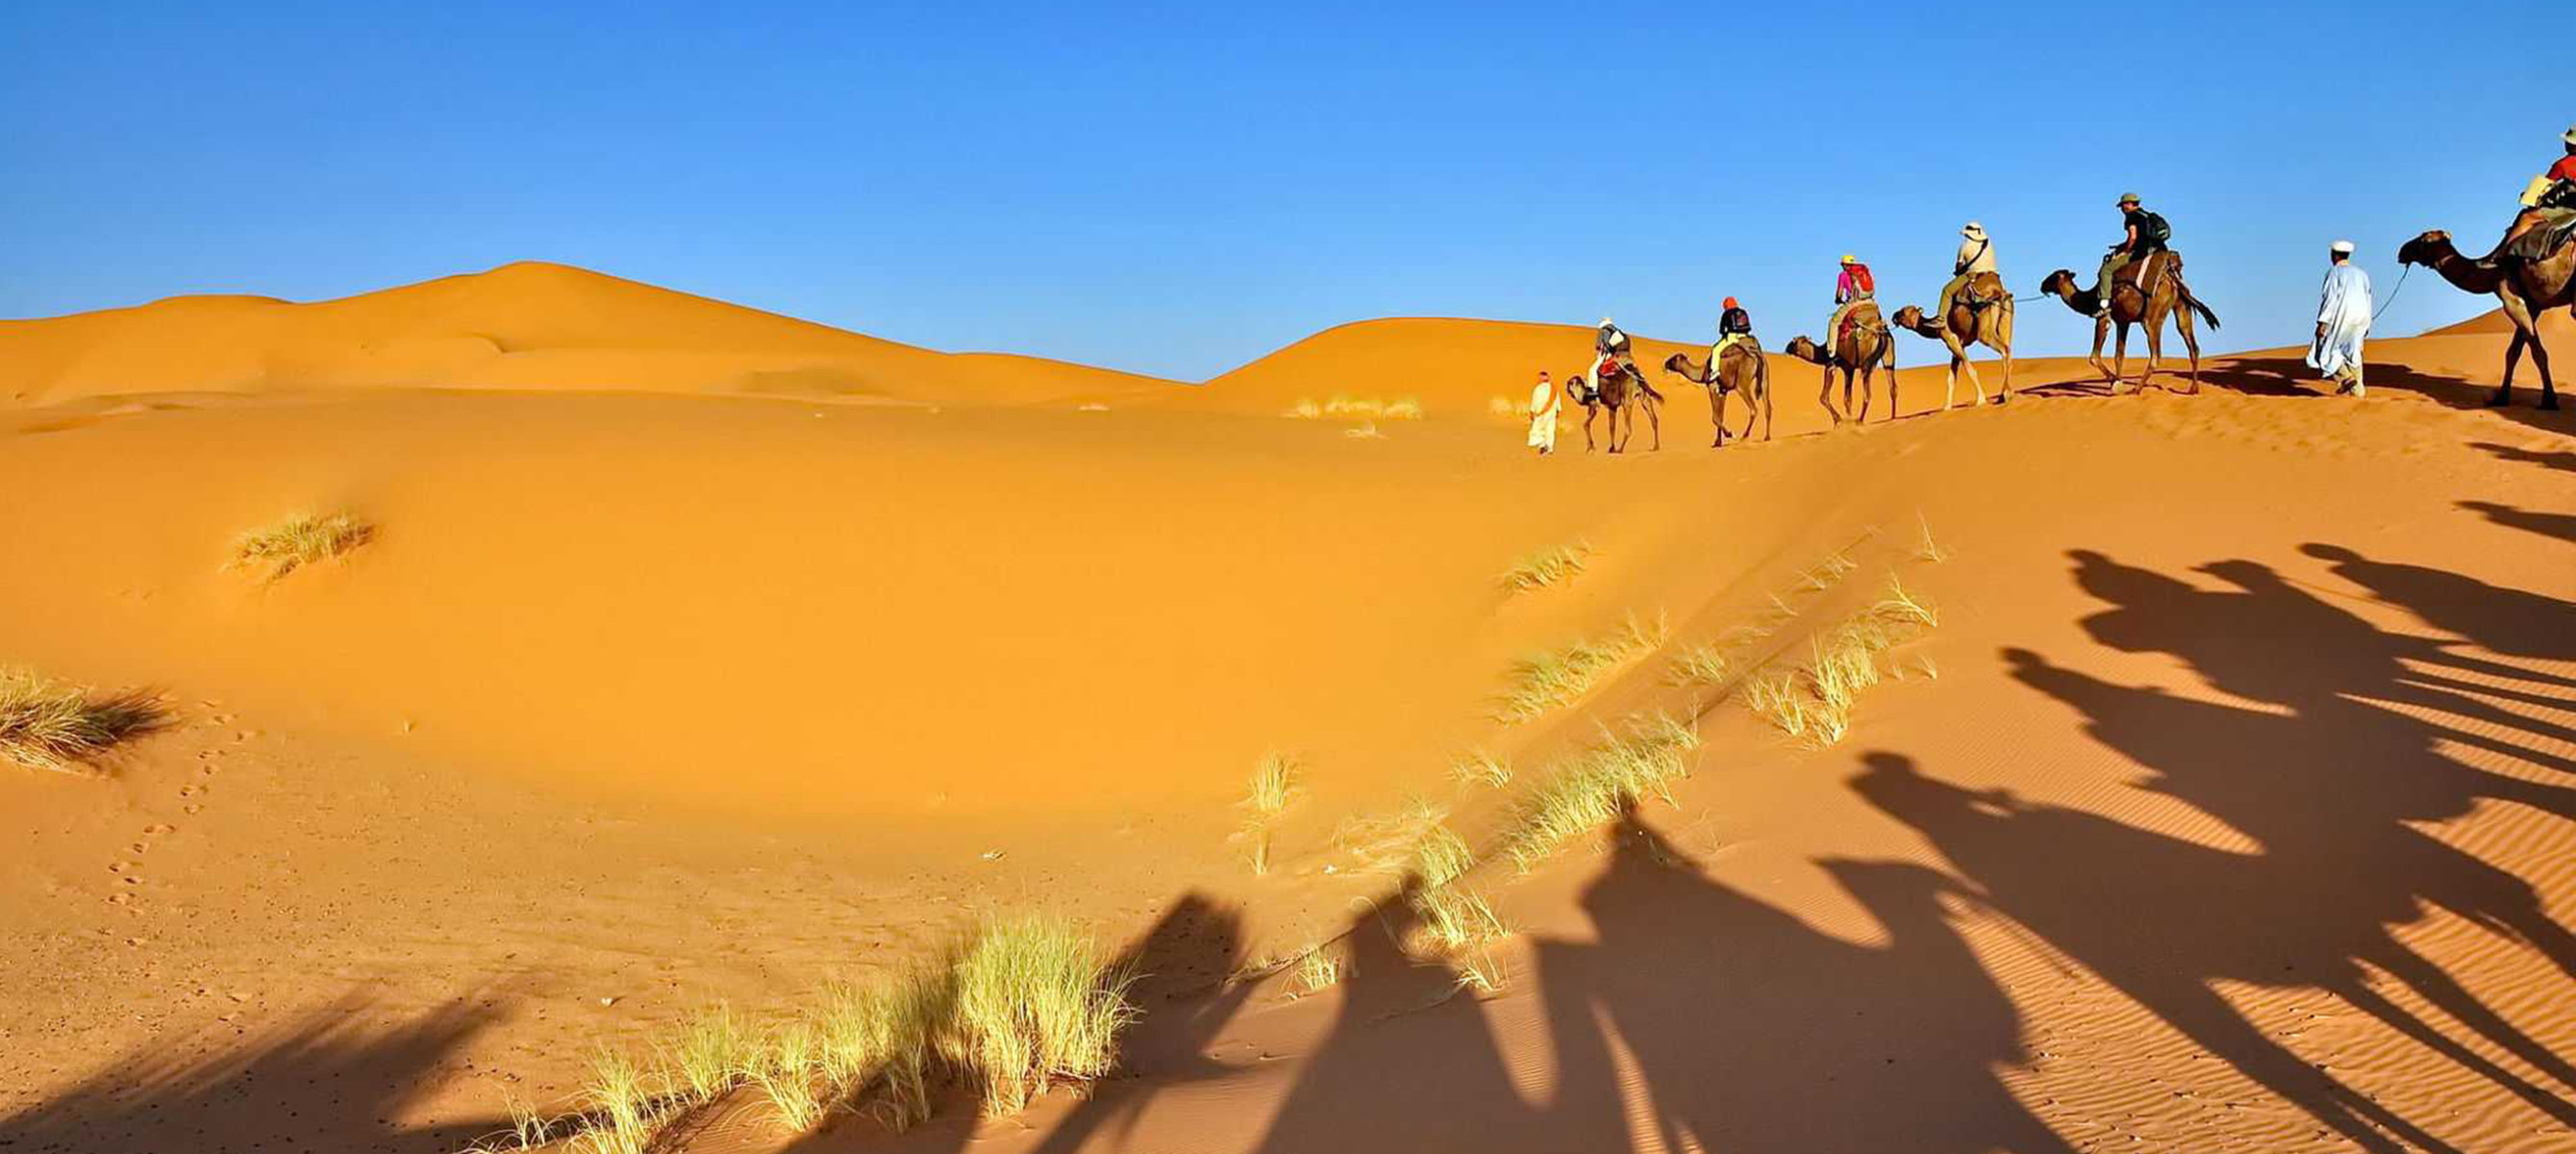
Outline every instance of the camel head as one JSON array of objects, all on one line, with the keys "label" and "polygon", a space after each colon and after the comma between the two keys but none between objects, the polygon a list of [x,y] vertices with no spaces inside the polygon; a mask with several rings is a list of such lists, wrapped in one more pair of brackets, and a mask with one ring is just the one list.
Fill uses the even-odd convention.
[{"label": "camel head", "polygon": [[2076,291],[2077,280],[2072,270],[2060,269],[2053,272],[2044,280],[2040,290],[2043,294],[2065,297],[2071,297]]},{"label": "camel head", "polygon": [[1919,306],[1908,305],[1899,309],[1891,319],[1891,323],[1898,327],[1910,330],[1920,331],[1924,326],[1924,315]]},{"label": "camel head", "polygon": [[1804,334],[1792,339],[1783,350],[1786,354],[1812,363],[1823,364],[1828,359],[1822,349]]},{"label": "camel head", "polygon": [[2441,230],[2430,230],[2405,243],[2398,251],[2397,258],[2402,266],[2422,264],[2428,266],[2434,264],[2442,252],[2452,250],[2452,242],[2448,232]]}]

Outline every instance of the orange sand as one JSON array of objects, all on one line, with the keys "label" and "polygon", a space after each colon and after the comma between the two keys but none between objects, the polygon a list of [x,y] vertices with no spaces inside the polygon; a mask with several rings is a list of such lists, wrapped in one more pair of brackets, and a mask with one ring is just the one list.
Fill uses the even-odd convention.
[{"label": "orange sand", "polygon": [[[1774,358],[1780,438],[1711,452],[1704,399],[1670,381],[1663,451],[1531,458],[1487,402],[1581,365],[1581,327],[1392,319],[1336,328],[1195,388],[1042,361],[936,354],[569,269],[526,265],[316,305],[204,298],[0,327],[0,542],[0,656],[81,681],[163,689],[179,717],[90,780],[0,767],[0,810],[23,832],[0,896],[0,1146],[13,1150],[452,1150],[502,1124],[506,1100],[559,1101],[596,1044],[644,1047],[703,1001],[782,1009],[818,981],[915,957],[982,906],[1052,905],[1137,948],[1149,972],[1125,1077],[983,1122],[961,1101],[901,1138],[852,1116],[798,1142],[741,1095],[688,1135],[687,1150],[2022,1150],[2544,1150],[2576,1147],[2576,576],[2576,420],[2483,406],[2504,342],[2489,325],[2373,344],[2369,400],[2321,397],[2287,350],[2213,359],[2202,396],[2098,397],[2068,359],[2022,361],[2011,405],[1938,413],[1937,347],[1902,335],[1904,420],[1823,434],[1813,367]],[[1677,795],[1523,879],[1497,861],[1471,877],[1516,923],[1501,992],[1460,995],[1445,968],[1398,955],[1368,903],[1389,889],[1333,838],[1343,823],[1428,798],[1485,849],[1546,760],[1647,708],[1695,715],[1706,745]],[[1719,691],[1674,687],[1660,655],[1530,723],[1489,716],[1513,658],[1661,613],[1681,646],[1761,623],[1752,665],[1877,598],[1894,571],[1942,612],[1831,750],[1791,746]],[[382,526],[355,557],[265,586],[221,567],[231,536],[292,511],[344,507]],[[1250,876],[1233,803],[1266,749],[1307,767],[1268,876]],[[1281,978],[1227,983],[1247,962],[1340,937],[1354,964],[1342,986],[1295,1000]],[[1494,579],[1520,556],[1580,538],[1596,555],[1570,585],[1508,597]],[[1421,403],[1368,439],[1281,410],[1338,394]],[[1521,767],[1510,791],[1460,787],[1445,767],[1476,748]],[[1797,575],[1839,551],[1859,568],[1822,591]]]}]

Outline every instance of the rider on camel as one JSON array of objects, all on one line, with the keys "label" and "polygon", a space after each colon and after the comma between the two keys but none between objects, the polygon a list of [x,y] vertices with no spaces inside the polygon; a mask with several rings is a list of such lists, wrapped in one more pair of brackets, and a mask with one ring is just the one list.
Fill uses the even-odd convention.
[{"label": "rider on camel", "polygon": [[1822,344],[1828,351],[1838,347],[1843,322],[1848,313],[1860,302],[1874,300],[1874,280],[1868,267],[1851,254],[1845,254],[1841,259],[1835,295],[1836,308],[1829,319]]},{"label": "rider on camel", "polygon": [[2115,273],[2133,263],[2140,264],[2140,288],[2144,289],[2145,262],[2156,252],[2165,251],[2171,229],[2160,215],[2144,209],[2137,193],[2123,193],[2116,205],[2124,215],[2124,239],[2111,247],[2100,268],[2095,289],[2097,300],[2096,318],[2109,316],[2111,307]]}]

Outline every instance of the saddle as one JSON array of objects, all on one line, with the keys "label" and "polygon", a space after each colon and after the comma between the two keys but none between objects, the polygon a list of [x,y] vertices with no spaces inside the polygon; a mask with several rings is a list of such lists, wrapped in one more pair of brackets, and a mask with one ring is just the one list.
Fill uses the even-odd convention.
[{"label": "saddle", "polygon": [[1832,336],[1834,347],[1838,349],[1842,341],[1854,337],[1864,329],[1863,322],[1865,316],[1869,323],[1868,328],[1884,331],[1885,327],[1884,319],[1873,300],[1865,299],[1849,310],[1844,316],[1841,331]]},{"label": "saddle", "polygon": [[2115,272],[2107,291],[2113,295],[2123,288],[2139,292],[2142,297],[2152,298],[2152,287],[2166,277],[2172,275],[2171,269],[2180,262],[2180,254],[2172,250],[2158,250],[2142,261],[2132,261]]},{"label": "saddle", "polygon": [[2497,259],[2527,262],[2542,260],[2576,236],[2576,208],[2541,207],[2525,211],[2540,217],[2537,223],[2507,241],[2496,254]]},{"label": "saddle", "polygon": [[1973,275],[1953,298],[1953,303],[1965,303],[1974,314],[2010,300],[2010,296],[1999,275],[1991,273],[1981,273]]}]

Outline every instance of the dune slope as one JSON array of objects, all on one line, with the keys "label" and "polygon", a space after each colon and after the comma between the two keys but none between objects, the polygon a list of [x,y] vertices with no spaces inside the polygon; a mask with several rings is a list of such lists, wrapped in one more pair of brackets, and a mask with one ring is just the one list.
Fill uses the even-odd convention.
[{"label": "dune slope", "polygon": [[736,392],[877,398],[952,404],[1029,402],[1079,394],[1119,393],[1167,385],[1156,379],[1028,357],[944,354],[563,265],[526,262],[335,300],[300,304],[247,296],[178,297],[141,306],[46,319],[0,321],[0,396],[35,403],[124,394],[403,387],[670,392]]}]

